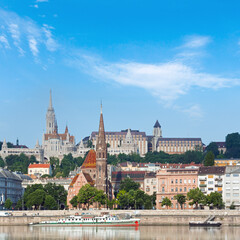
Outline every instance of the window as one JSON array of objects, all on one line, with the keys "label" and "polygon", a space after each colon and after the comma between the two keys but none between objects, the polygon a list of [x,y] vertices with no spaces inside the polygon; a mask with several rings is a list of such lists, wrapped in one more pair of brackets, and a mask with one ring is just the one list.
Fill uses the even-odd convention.
[{"label": "window", "polygon": [[165,190],[164,187],[162,187],[162,191],[164,194]]},{"label": "window", "polygon": [[193,183],[195,183],[195,179],[193,179]]},{"label": "window", "polygon": [[213,183],[213,181],[208,181],[208,184],[212,185]]},{"label": "window", "polygon": [[182,179],[180,179],[180,183],[182,183]]},{"label": "window", "polygon": [[226,174],[226,177],[230,177],[230,174]]},{"label": "window", "polygon": [[233,193],[233,197],[239,197],[239,193]]},{"label": "window", "polygon": [[178,183],[178,179],[176,179],[175,181],[176,185]]},{"label": "window", "polygon": [[172,178],[171,182],[173,185],[174,182]]},{"label": "window", "polygon": [[239,177],[239,174],[233,174],[233,177]]},{"label": "window", "polygon": [[178,192],[178,187],[177,188],[176,186],[175,191]]},{"label": "window", "polygon": [[188,180],[184,179],[184,183],[187,183],[187,181]]},{"label": "window", "polygon": [[230,193],[226,193],[226,197],[230,197]]},{"label": "window", "polygon": [[187,190],[185,186],[184,188],[184,192],[188,191]]},{"label": "window", "polygon": [[174,190],[175,189],[171,188],[171,192],[174,192]]},{"label": "window", "polygon": [[182,192],[182,188],[180,188],[180,192]]},{"label": "window", "polygon": [[189,178],[188,183],[191,183],[191,179],[190,180]]},{"label": "window", "polygon": [[164,184],[164,180],[162,180],[162,184]]}]

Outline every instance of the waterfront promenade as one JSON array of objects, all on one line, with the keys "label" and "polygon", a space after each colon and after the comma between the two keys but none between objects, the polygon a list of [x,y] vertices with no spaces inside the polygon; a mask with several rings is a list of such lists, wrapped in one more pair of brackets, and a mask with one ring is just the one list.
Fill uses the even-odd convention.
[{"label": "waterfront promenade", "polygon": [[141,225],[154,225],[158,226],[169,225],[188,225],[189,221],[201,221],[205,220],[208,216],[212,215],[216,216],[216,221],[220,221],[223,225],[230,226],[240,226],[240,211],[236,210],[91,210],[87,211],[73,210],[45,210],[41,211],[15,211],[11,212],[14,216],[6,217],[0,217],[0,225],[27,225],[30,223],[36,223],[41,221],[50,220],[55,220],[61,217],[65,217],[67,216],[74,215],[76,212],[80,214],[84,212],[85,213],[90,213],[98,215],[104,212],[109,212],[109,214],[130,214],[137,217],[141,219]]}]

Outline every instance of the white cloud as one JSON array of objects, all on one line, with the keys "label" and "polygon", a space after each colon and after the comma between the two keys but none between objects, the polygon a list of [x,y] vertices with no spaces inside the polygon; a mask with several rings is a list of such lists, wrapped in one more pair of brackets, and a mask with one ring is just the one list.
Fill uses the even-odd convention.
[{"label": "white cloud", "polygon": [[185,38],[185,42],[182,47],[187,48],[192,48],[190,49],[196,48],[200,48],[205,46],[211,42],[211,38],[208,36],[188,36]]},{"label": "white cloud", "polygon": [[185,63],[178,61],[150,64],[135,62],[118,62],[112,63],[86,55],[79,54],[67,62],[68,64],[86,72],[96,78],[109,83],[117,83],[121,85],[137,87],[144,89],[157,98],[161,104],[167,107],[170,107],[178,111],[186,113],[192,117],[199,118],[203,117],[203,112],[199,104],[193,103],[189,106],[182,107],[176,105],[176,100],[182,96],[188,94],[193,89],[206,89],[217,90],[223,88],[228,88],[233,86],[240,85],[240,79],[234,78],[230,78],[202,72]]},{"label": "white cloud", "polygon": [[54,51],[58,48],[58,44],[57,43],[53,38],[52,33],[50,29],[52,29],[54,28],[45,24],[43,26],[43,31],[45,35],[46,38],[45,43],[46,46],[49,51]]},{"label": "white cloud", "polygon": [[36,4],[32,6],[35,8],[39,8],[40,7]]},{"label": "white cloud", "polygon": [[7,36],[9,44],[10,45],[12,40],[14,46],[16,47],[21,56],[26,53],[30,50],[34,57],[40,57],[39,53],[46,50],[50,52],[54,51],[58,48],[58,44],[57,44],[51,31],[52,27],[48,26],[49,25],[40,26],[30,19],[28,18],[24,18],[20,17],[15,13],[4,10],[0,8],[0,24],[4,36]]},{"label": "white cloud", "polygon": [[29,40],[29,46],[32,53],[35,57],[37,56],[39,51],[37,47],[37,43],[36,39],[35,39],[32,37],[30,37]]},{"label": "white cloud", "polygon": [[9,43],[5,35],[4,37],[3,35],[1,36],[0,34],[0,43],[7,49],[11,48],[10,47]]},{"label": "white cloud", "polygon": [[155,64],[147,64],[135,62],[126,62],[110,63],[86,56],[72,60],[70,63],[82,69],[84,69],[89,73],[90,71],[92,75],[111,82],[116,82],[122,85],[139,87],[145,89],[164,102],[170,102],[176,100],[182,95],[187,94],[191,88],[196,87],[210,89],[214,89],[225,88],[240,84],[240,79],[232,79],[219,76],[198,71],[192,68],[192,67],[181,62],[170,62]]}]

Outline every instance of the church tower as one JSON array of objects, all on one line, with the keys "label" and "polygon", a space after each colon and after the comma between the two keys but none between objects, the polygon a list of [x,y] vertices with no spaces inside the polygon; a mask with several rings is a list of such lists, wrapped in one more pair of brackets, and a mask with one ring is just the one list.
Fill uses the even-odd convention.
[{"label": "church tower", "polygon": [[57,131],[57,123],[56,121],[54,109],[52,105],[52,94],[50,89],[50,94],[49,105],[46,116],[46,132],[47,134],[51,134],[55,132],[53,131]]},{"label": "church tower", "polygon": [[108,185],[107,166],[107,146],[105,137],[105,133],[104,126],[102,110],[102,105],[101,107],[101,111],[99,129],[98,136],[96,146],[96,187],[98,190],[102,190],[106,193],[108,193]]},{"label": "church tower", "polygon": [[153,136],[157,138],[158,138],[162,137],[162,133],[161,126],[158,121],[159,120],[157,120],[154,126],[153,131]]}]

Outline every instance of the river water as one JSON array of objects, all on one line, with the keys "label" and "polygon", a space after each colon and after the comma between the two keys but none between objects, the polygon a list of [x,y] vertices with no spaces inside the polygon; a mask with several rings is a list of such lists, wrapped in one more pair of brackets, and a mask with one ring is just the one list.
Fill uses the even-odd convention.
[{"label": "river water", "polygon": [[92,240],[101,240],[110,239],[108,240],[122,239],[135,240],[140,239],[163,240],[227,240],[240,239],[240,227],[223,227],[215,229],[213,228],[206,229],[202,228],[190,228],[186,226],[140,226],[137,228],[133,227],[121,228],[97,227],[45,227],[29,226],[31,227],[23,226],[0,226],[0,239],[62,239],[69,240],[73,239]]}]

